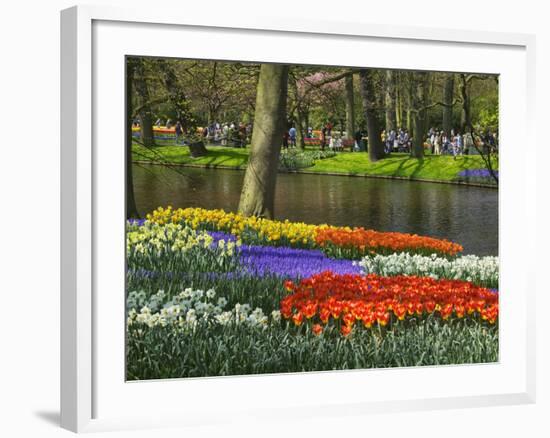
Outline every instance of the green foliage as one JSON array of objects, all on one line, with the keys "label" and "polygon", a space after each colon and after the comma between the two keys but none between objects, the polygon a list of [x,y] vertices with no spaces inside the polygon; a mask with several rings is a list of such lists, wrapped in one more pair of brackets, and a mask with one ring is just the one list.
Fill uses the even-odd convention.
[{"label": "green foliage", "polygon": [[317,160],[333,157],[337,154],[334,151],[326,150],[325,151],[319,150],[309,150],[289,149],[281,152],[279,159],[279,168],[283,170],[296,170],[313,166]]},{"label": "green foliage", "polygon": [[140,270],[134,268],[127,273],[127,290],[144,290],[146,298],[150,298],[154,291],[163,290],[167,297],[171,297],[188,287],[205,290],[215,289],[218,295],[226,298],[231,307],[239,303],[246,303],[253,307],[260,307],[267,313],[278,309],[280,300],[285,296],[286,292],[281,278],[275,275],[265,275],[261,276],[245,274],[234,275],[228,274],[218,275],[202,272],[196,272],[190,271],[186,273],[181,272],[177,273],[168,272],[146,275]]},{"label": "green foliage", "polygon": [[485,325],[463,319],[444,322],[436,318],[395,323],[392,328],[367,330],[358,328],[347,338],[342,337],[336,328],[328,329],[319,336],[314,336],[307,324],[297,328],[287,321],[263,328],[238,325],[219,326],[201,322],[193,329],[180,329],[169,326],[148,328],[142,325],[131,325],[128,330],[127,359],[129,380],[295,372],[391,367],[478,363],[498,361],[498,327]]},{"label": "green foliage", "polygon": [[480,110],[479,117],[479,125],[483,131],[487,129],[493,131],[497,131],[499,126],[499,114],[498,107],[494,107],[490,108],[484,108]]}]

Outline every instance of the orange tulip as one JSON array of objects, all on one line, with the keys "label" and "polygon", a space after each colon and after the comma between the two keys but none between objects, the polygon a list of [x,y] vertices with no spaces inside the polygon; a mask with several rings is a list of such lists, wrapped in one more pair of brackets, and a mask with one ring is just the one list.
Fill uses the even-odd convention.
[{"label": "orange tulip", "polygon": [[319,313],[319,316],[322,322],[326,324],[328,321],[330,317],[330,310],[326,308],[322,308]]},{"label": "orange tulip", "polygon": [[482,320],[495,324],[498,319],[498,295],[485,288],[460,280],[436,279],[425,277],[406,276],[384,277],[373,274],[366,275],[348,274],[341,275],[326,271],[301,280],[293,285],[293,292],[282,299],[280,303],[281,314],[284,319],[292,319],[296,325],[301,325],[304,318],[312,319],[318,317],[323,324],[329,323],[331,315],[334,319],[342,319],[342,325],[351,329],[356,320],[362,320],[364,328],[370,328],[375,323],[385,327],[390,321],[390,310],[400,321],[412,315],[420,317],[425,313],[438,312],[443,320],[448,319],[454,312],[458,318],[480,316]]},{"label": "orange tulip", "polygon": [[355,317],[352,313],[345,313],[342,319],[345,325],[353,326],[354,323],[356,318]]},{"label": "orange tulip", "polygon": [[341,333],[343,336],[347,336],[351,333],[352,329],[352,327],[347,325],[342,325],[341,329]]},{"label": "orange tulip", "polygon": [[298,326],[302,324],[303,320],[303,315],[300,311],[292,316],[292,319],[295,325]]},{"label": "orange tulip", "polygon": [[393,311],[396,317],[400,320],[404,320],[407,310],[405,306],[400,304],[399,305],[394,307]]}]

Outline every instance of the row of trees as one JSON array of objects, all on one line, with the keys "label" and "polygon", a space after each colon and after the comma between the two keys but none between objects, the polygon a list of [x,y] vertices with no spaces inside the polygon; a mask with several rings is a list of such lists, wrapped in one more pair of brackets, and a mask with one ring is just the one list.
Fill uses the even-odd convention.
[{"label": "row of trees", "polygon": [[[139,117],[141,129],[141,142],[147,147],[154,147],[153,118],[160,116],[181,122],[189,138],[196,136],[196,128],[217,122],[242,121],[253,123],[252,146],[240,201],[239,210],[248,215],[273,217],[277,166],[283,132],[290,124],[296,127],[299,147],[304,147],[304,137],[309,126],[320,127],[328,122],[340,128],[351,140],[358,129],[367,130],[369,159],[375,161],[385,158],[380,132],[405,127],[413,137],[412,157],[422,158],[424,154],[424,141],[430,125],[449,133],[453,127],[472,132],[475,126],[498,130],[498,77],[493,75],[403,71],[330,67],[234,63],[211,61],[127,58],[128,160],[131,160],[132,122]],[[128,167],[128,215],[137,214],[133,200],[130,161]]]}]

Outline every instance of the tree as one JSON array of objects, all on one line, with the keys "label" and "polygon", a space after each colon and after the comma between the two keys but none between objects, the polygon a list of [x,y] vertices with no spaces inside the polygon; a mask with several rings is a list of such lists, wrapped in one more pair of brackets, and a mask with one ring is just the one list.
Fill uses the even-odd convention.
[{"label": "tree", "polygon": [[445,78],[444,89],[444,101],[445,105],[443,106],[442,123],[443,130],[449,137],[452,127],[453,106],[454,88],[454,74],[448,73]]},{"label": "tree", "polygon": [[401,128],[403,125],[403,93],[401,89],[401,81],[402,83],[401,74],[399,71],[394,71],[395,93],[395,107],[396,123],[396,127]]},{"label": "tree", "polygon": [[209,125],[215,122],[219,122],[222,116],[225,120],[229,116],[242,120],[242,112],[250,110],[250,98],[255,98],[254,92],[258,74],[258,65],[253,64],[231,63],[215,61],[197,61],[186,60],[176,62],[176,73],[180,82],[186,91],[187,96],[194,104],[197,113],[203,114],[203,122]]},{"label": "tree", "polygon": [[491,77],[486,75],[466,74],[462,73],[459,75],[460,79],[459,88],[462,105],[461,122],[461,126],[462,132],[472,128],[471,99],[471,84],[474,79],[483,80],[489,79]]},{"label": "tree", "polygon": [[150,104],[150,99],[149,92],[146,80],[146,75],[145,60],[142,58],[134,58],[134,79],[139,109],[138,113],[140,121],[141,141],[145,146],[150,147],[155,145],[154,138],[152,114]]},{"label": "tree", "polygon": [[133,118],[132,104],[133,88],[135,60],[128,57],[126,65],[126,104],[127,108],[126,129],[126,143],[125,147],[126,151],[126,215],[127,219],[134,218],[139,218],[139,214],[136,206],[133,183],[132,160],[132,146],[133,138],[132,134]]},{"label": "tree", "polygon": [[208,153],[201,136],[200,138],[196,133],[196,120],[190,108],[190,103],[183,88],[179,83],[176,75],[170,64],[161,58],[157,62],[168,96],[168,100],[174,108],[176,114],[176,118],[181,124],[185,131],[187,141],[190,151],[191,156],[194,158],[204,156]]},{"label": "tree", "polygon": [[254,118],[255,124],[252,136],[252,143],[247,168],[245,174],[238,211],[246,215],[270,218],[274,218],[274,203],[277,172],[283,132],[285,128],[289,65],[261,64],[258,84]]},{"label": "tree", "polygon": [[470,99],[469,86],[472,76],[473,75],[460,74],[460,93],[462,102],[461,125],[461,129],[464,131],[472,126],[471,118],[470,105]]},{"label": "tree", "polygon": [[393,70],[385,70],[385,128],[388,133],[392,130],[396,128],[396,86],[395,81],[394,74]]},{"label": "tree", "polygon": [[[310,116],[313,111],[313,118],[317,114],[318,123],[323,124],[330,120],[339,120],[342,124],[345,117],[348,134],[352,138],[355,124],[355,114],[353,90],[353,74],[356,70],[329,67],[325,67],[320,71],[318,67],[304,66],[291,66],[289,73],[289,101],[288,110],[289,118],[296,123],[298,146],[304,147],[303,135],[310,123]],[[327,115],[327,108],[331,109]]]},{"label": "tree", "polygon": [[303,94],[303,89],[301,81],[304,74],[303,67],[297,66],[289,70],[289,89],[288,104],[288,114],[292,122],[295,121],[295,126],[297,134],[297,147],[301,149],[305,148],[304,132],[307,128],[307,124],[310,102]]},{"label": "tree", "polygon": [[416,85],[413,90],[412,98],[413,128],[413,144],[411,154],[413,157],[421,159],[424,155],[425,116],[427,108],[428,85],[429,81],[429,73],[424,71],[415,72],[414,74]]},{"label": "tree", "polygon": [[346,123],[346,134],[348,139],[353,139],[355,130],[355,120],[354,97],[354,93],[353,74],[351,73],[345,77],[345,89]]},{"label": "tree", "polygon": [[384,157],[384,150],[380,135],[381,131],[375,112],[376,102],[376,98],[374,82],[374,70],[368,69],[362,69],[359,71],[361,95],[363,104],[363,109],[367,126],[368,140],[368,149],[369,159],[374,162]]},{"label": "tree", "polygon": [[172,106],[175,112],[177,121],[179,121],[186,132],[195,132],[197,125],[196,118],[191,110],[191,105],[184,87],[180,84],[172,63],[164,59],[157,59],[157,65],[161,79],[167,94],[166,99]]}]

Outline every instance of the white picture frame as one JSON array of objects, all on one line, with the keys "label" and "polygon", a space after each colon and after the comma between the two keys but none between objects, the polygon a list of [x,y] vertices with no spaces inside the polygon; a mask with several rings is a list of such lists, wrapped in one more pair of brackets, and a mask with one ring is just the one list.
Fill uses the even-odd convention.
[{"label": "white picture frame", "polygon": [[[292,412],[292,416],[339,415],[408,410],[532,403],[535,400],[534,273],[523,255],[514,255],[512,250],[520,246],[535,248],[535,215],[527,215],[527,208],[535,209],[535,170],[529,170],[521,158],[514,158],[506,149],[520,133],[530,145],[534,145],[534,35],[374,25],[359,22],[296,22],[288,18],[248,17],[229,23],[224,18],[107,7],[80,6],[61,11],[61,426],[76,432],[212,423],[214,412],[219,423],[234,418],[279,416],[282,412]],[[323,54],[314,49],[321,39],[327,44],[334,42],[338,59],[333,59],[335,65],[345,65],[348,54],[337,51],[342,45],[383,45],[386,49],[373,49],[375,66],[460,71],[470,65],[468,70],[501,74],[500,248],[502,261],[501,283],[515,294],[503,294],[501,348],[504,354],[497,365],[294,374],[279,379],[277,376],[248,376],[180,381],[126,383],[121,378],[120,336],[122,336],[124,319],[120,298],[104,294],[107,289],[119,290],[120,269],[125,264],[120,250],[113,251],[105,242],[119,242],[125,231],[116,219],[119,211],[110,218],[104,213],[117,204],[123,191],[117,184],[125,171],[120,161],[124,151],[113,151],[114,158],[107,163],[100,148],[101,139],[110,138],[123,149],[122,125],[108,132],[101,109],[110,107],[110,118],[124,117],[118,91],[122,76],[103,86],[102,81],[123,64],[120,54],[200,57],[200,37],[184,49],[159,48],[157,43],[172,32],[194,33],[203,38],[231,38],[236,42],[252,37],[262,42],[262,54],[246,53],[238,45],[230,45],[216,58],[299,62],[299,54],[286,54],[273,41],[300,40],[310,48],[308,64],[322,60]],[[313,388],[322,383],[324,391],[354,387],[359,380],[384,382],[384,373],[391,373],[392,380],[407,382],[410,377],[434,379],[433,388],[408,387],[389,391],[386,398],[382,383],[374,395],[354,394],[346,404],[336,396],[330,404],[320,397]],[[169,412],[162,403],[147,407],[147,413],[116,408],[142,395],[144,398],[167,393],[185,384],[187,393],[197,396],[192,405],[174,404]],[[414,47],[448,50],[449,46],[460,55],[443,61],[425,59],[415,67],[406,57],[398,62],[384,58],[382,50],[405,45],[414,53]],[[230,411],[219,408],[236,387],[243,392],[259,387],[274,391],[270,404],[255,406],[236,396]],[[310,389],[312,395],[296,404],[285,404],[277,391],[297,385]],[[480,389],[478,391],[461,384],[470,375],[480,375]],[[436,383],[456,374],[460,384],[443,390]],[[150,49],[143,40],[138,54],[131,42],[137,43],[143,32],[152,40]],[[512,232],[518,224],[528,222],[522,241]],[[208,402],[208,394],[220,393],[220,406]],[[513,165],[516,173],[515,183],[505,177]],[[469,55],[491,56],[488,60],[469,60]],[[104,333],[120,330],[111,342]],[[505,122],[515,119],[520,121],[513,126]]]}]

